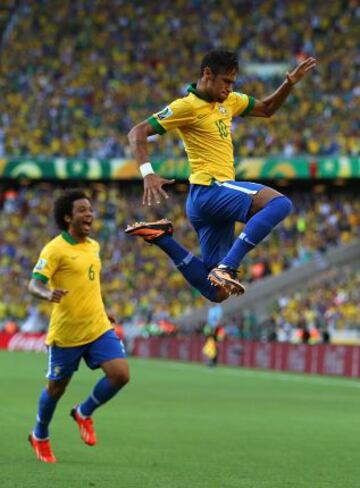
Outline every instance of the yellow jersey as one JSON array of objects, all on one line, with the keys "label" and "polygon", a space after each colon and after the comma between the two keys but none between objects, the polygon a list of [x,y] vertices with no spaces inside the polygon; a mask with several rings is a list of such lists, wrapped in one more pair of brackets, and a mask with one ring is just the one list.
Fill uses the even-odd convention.
[{"label": "yellow jersey", "polygon": [[33,270],[32,277],[45,283],[49,282],[51,288],[59,288],[68,290],[68,294],[58,303],[53,304],[46,344],[64,347],[71,347],[78,346],[92,342],[112,327],[106,313],[101,294],[100,278],[101,264],[99,253],[100,247],[96,241],[89,238],[84,242],[78,243],[68,232],[63,232],[49,242],[42,250],[38,261]]},{"label": "yellow jersey", "polygon": [[204,185],[211,185],[215,180],[221,182],[235,179],[234,159],[231,132],[232,117],[239,115],[243,116],[249,113],[253,108],[255,101],[253,97],[235,92],[230,93],[224,102],[213,102],[204,95],[196,90],[196,83],[188,86],[188,95],[172,102],[161,111],[152,115],[148,121],[156,132],[161,135],[169,130],[176,129],[184,143],[190,166],[190,183]]},{"label": "yellow jersey", "polygon": [[212,360],[216,357],[217,353],[217,345],[215,339],[212,337],[208,337],[203,347],[202,351],[205,356]]}]

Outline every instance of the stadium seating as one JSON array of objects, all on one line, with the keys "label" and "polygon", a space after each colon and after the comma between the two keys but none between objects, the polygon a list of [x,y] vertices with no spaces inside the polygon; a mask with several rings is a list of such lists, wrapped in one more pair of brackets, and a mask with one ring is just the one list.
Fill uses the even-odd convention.
[{"label": "stadium seating", "polygon": [[[263,120],[237,121],[234,126],[236,156],[295,155],[306,153],[316,155],[359,155],[359,146],[355,131],[357,90],[356,85],[356,22],[357,1],[313,2],[309,0],[285,4],[277,0],[263,0],[248,2],[224,0],[219,8],[217,2],[204,2],[183,0],[150,2],[80,1],[43,0],[26,4],[14,11],[15,2],[9,0],[7,34],[2,43],[2,60],[0,68],[0,154],[11,156],[121,157],[130,154],[126,134],[131,127],[185,92],[186,84],[197,79],[201,57],[208,49],[221,45],[237,51],[242,69],[237,89],[259,98],[269,94],[282,80],[286,71],[309,54],[318,57],[319,64],[315,74],[300,84],[276,118],[276,122]],[[153,141],[153,153],[174,157],[183,155],[183,148],[176,138],[169,136]],[[249,63],[285,63],[281,74],[270,74],[267,78],[245,72]]]},{"label": "stadium seating", "polygon": [[[173,99],[186,93],[186,84],[197,79],[201,57],[210,48],[222,46],[237,51],[241,69],[237,89],[260,98],[271,92],[282,80],[284,72],[310,54],[319,60],[317,71],[297,87],[274,120],[234,120],[234,148],[236,157],[316,155],[359,155],[359,143],[356,137],[357,97],[355,60],[356,48],[357,2],[353,0],[325,2],[289,2],[286,7],[280,0],[260,0],[256,2],[224,0],[219,10],[217,2],[159,0],[155,2],[97,0],[93,2],[52,0],[24,3],[7,0],[0,9],[1,42],[0,87],[0,157],[88,157],[105,158],[130,156],[126,134],[131,127]],[[99,218],[94,230],[103,246],[105,300],[121,320],[175,317],[205,303],[200,296],[188,287],[157,248],[126,238],[121,230],[130,221],[168,216],[174,221],[177,235],[185,246],[196,252],[198,242],[184,215],[184,198],[181,192],[172,194],[171,202],[162,206],[162,212],[140,207],[140,187],[93,184],[90,189],[94,196]],[[331,198],[323,194],[293,195],[296,210],[272,236],[247,257],[241,271],[244,281],[252,281],[303,263],[332,246],[350,240],[359,233],[359,202],[346,193]],[[0,284],[3,292],[0,298],[0,321],[11,318],[21,323],[27,318],[30,301],[26,285],[39,249],[55,231],[49,213],[52,198],[59,192],[59,187],[45,184],[8,190],[0,195]],[[173,158],[184,155],[183,147],[174,134],[152,140],[152,154]],[[271,68],[267,75],[255,69],[258,63]],[[41,314],[49,308],[40,302],[40,321],[47,322]]]},{"label": "stadium seating", "polygon": [[[184,209],[184,194],[173,191],[169,200],[160,207],[150,209],[140,204],[142,189],[140,185],[125,185],[92,183],[89,188],[98,215],[92,232],[102,245],[104,299],[107,305],[121,321],[128,321],[173,318],[191,309],[205,304],[205,300],[189,287],[167,257],[155,246],[151,246],[138,239],[125,236],[123,230],[127,223],[137,220],[156,219],[165,215],[174,221],[175,235],[181,243],[194,252],[199,253],[196,235],[186,219]],[[332,246],[347,242],[360,234],[360,203],[348,192],[338,192],[331,197],[324,194],[309,193],[292,195],[295,206],[295,212],[251,253],[247,256],[241,269],[244,280],[248,282],[259,279],[266,275],[279,273],[291,266],[298,266]],[[51,212],[52,202],[62,189],[58,184],[42,183],[30,187],[26,185],[10,189],[8,183],[0,188],[0,286],[3,291],[0,303],[0,320],[11,318],[22,323],[27,318],[31,299],[27,291],[27,284],[41,247],[58,232],[54,226]],[[40,312],[46,312],[48,305],[41,301]]]},{"label": "stadium seating", "polygon": [[330,336],[336,331],[355,329],[360,327],[360,270],[358,266],[350,268],[342,268],[332,269],[320,275],[303,290],[289,295],[285,294],[277,298],[270,307],[269,312],[270,319],[267,320],[267,325],[272,325],[276,331],[277,337],[284,339],[289,336],[297,329],[318,330],[320,333],[326,331]]}]

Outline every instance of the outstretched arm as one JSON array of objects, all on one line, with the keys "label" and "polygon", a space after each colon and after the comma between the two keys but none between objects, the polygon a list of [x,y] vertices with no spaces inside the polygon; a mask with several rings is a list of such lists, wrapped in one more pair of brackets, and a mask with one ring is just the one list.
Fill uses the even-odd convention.
[{"label": "outstretched arm", "polygon": [[290,93],[293,86],[297,83],[310,71],[316,67],[316,59],[309,57],[301,63],[291,72],[287,72],[285,81],[282,84],[276,91],[266,98],[262,100],[256,100],[253,109],[249,112],[248,116],[261,117],[271,117],[280,107],[284,102]]},{"label": "outstretched arm", "polygon": [[143,204],[146,204],[150,206],[155,202],[159,205],[161,197],[168,198],[167,194],[162,187],[165,184],[171,184],[176,180],[170,180],[163,178],[156,174],[154,172],[149,161],[148,145],[147,140],[148,137],[155,134],[156,132],[147,120],[146,120],[133,127],[129,132],[128,137],[132,151],[139,166],[140,171],[144,179],[144,185]]}]

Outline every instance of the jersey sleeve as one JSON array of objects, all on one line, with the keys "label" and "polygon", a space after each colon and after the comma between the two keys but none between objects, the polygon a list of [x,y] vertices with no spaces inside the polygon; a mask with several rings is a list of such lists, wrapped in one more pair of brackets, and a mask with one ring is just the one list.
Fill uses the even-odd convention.
[{"label": "jersey sleeve", "polygon": [[255,102],[255,98],[241,93],[235,92],[233,93],[233,97],[232,112],[233,116],[245,116],[251,111],[254,106]]},{"label": "jersey sleeve", "polygon": [[45,283],[49,281],[55,272],[58,267],[59,261],[59,256],[58,251],[49,246],[45,246],[42,251],[32,273],[32,278],[38,279]]},{"label": "jersey sleeve", "polygon": [[191,124],[195,119],[194,112],[190,103],[185,98],[181,98],[174,101],[159,112],[152,115],[148,120],[150,124],[156,132],[161,135],[168,131]]}]

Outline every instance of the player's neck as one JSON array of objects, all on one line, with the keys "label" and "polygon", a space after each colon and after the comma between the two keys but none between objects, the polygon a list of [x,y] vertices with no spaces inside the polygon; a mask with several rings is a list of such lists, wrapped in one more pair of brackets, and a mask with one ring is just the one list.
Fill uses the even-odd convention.
[{"label": "player's neck", "polygon": [[209,92],[207,91],[205,82],[201,79],[197,81],[196,86],[196,90],[199,94],[203,96],[204,99],[208,99],[209,100],[214,101],[213,98]]},{"label": "player's neck", "polygon": [[67,232],[76,242],[81,243],[86,242],[87,238],[87,236],[83,235],[78,235],[74,229],[69,228],[67,231]]}]

